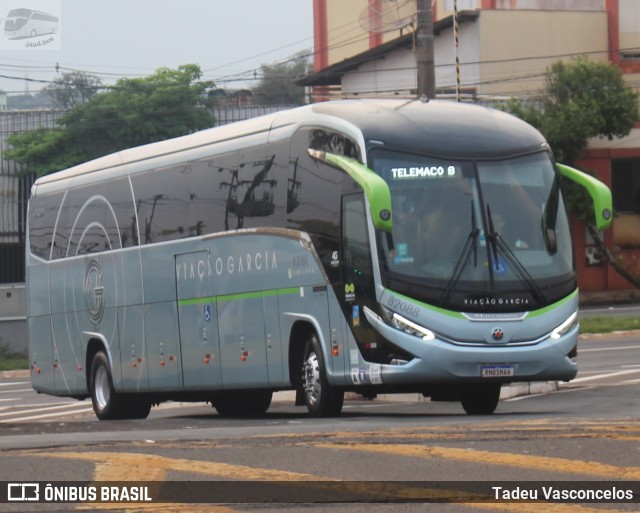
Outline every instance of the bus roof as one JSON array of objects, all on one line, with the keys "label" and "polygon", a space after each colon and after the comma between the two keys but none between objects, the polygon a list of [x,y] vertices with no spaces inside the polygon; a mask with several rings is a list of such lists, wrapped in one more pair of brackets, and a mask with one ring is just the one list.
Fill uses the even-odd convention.
[{"label": "bus roof", "polygon": [[357,100],[353,101],[319,103],[314,105],[314,111],[342,118],[361,128],[366,141],[378,141],[395,149],[421,152],[435,157],[476,158],[499,158],[537,150],[546,145],[545,139],[535,128],[516,117],[502,111],[474,104],[453,102],[444,100],[421,101],[391,100]]},{"label": "bus roof", "polygon": [[293,130],[298,126],[351,127],[351,132],[361,132],[365,145],[373,141],[398,150],[417,151],[437,157],[476,158],[496,158],[538,150],[547,143],[536,129],[512,115],[493,109],[471,104],[440,100],[423,101],[391,100],[343,100],[314,104],[205,130],[184,136],[124,150],[39,178],[37,185],[51,183],[81,175],[162,156],[258,134],[266,134],[278,128],[289,127]]}]

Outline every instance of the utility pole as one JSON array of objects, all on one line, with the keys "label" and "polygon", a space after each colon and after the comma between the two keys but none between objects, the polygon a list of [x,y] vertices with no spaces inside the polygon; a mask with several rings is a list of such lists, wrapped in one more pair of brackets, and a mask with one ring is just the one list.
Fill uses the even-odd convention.
[{"label": "utility pole", "polygon": [[436,94],[435,79],[434,56],[434,43],[432,9],[432,0],[416,0],[417,6],[417,23],[416,46],[417,78],[417,93],[418,97],[425,96],[430,99],[435,98]]}]

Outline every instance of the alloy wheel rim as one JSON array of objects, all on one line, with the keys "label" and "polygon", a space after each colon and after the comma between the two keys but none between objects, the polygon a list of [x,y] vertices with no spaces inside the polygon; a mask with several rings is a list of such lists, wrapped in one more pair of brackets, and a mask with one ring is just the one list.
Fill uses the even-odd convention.
[{"label": "alloy wheel rim", "polygon": [[319,364],[317,356],[314,351],[308,355],[308,356],[305,362],[303,372],[303,387],[307,400],[310,405],[315,405],[319,400],[321,392],[321,386]]},{"label": "alloy wheel rim", "polygon": [[95,383],[95,399],[99,409],[103,410],[109,403],[110,395],[109,381],[108,374],[104,366],[100,366],[96,371],[94,385]]}]

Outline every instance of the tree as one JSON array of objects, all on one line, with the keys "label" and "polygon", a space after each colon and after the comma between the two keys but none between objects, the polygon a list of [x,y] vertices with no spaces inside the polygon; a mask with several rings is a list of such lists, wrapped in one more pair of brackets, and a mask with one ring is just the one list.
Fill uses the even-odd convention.
[{"label": "tree", "polygon": [[573,163],[586,149],[589,137],[607,137],[610,141],[615,137],[623,137],[629,134],[635,123],[640,117],[638,96],[631,88],[627,87],[618,68],[607,62],[594,62],[585,57],[578,57],[568,63],[560,61],[555,63],[546,71],[546,85],[544,97],[539,104],[518,104],[512,101],[509,108],[512,112],[532,124],[544,134],[559,161]]},{"label": "tree", "polygon": [[80,71],[74,71],[65,74],[43,89],[52,99],[56,107],[65,110],[72,109],[86,102],[96,95],[102,86],[100,78],[96,76]]},{"label": "tree", "polygon": [[5,158],[23,164],[27,171],[41,175],[57,171],[88,160],[127,148],[183,135],[212,126],[214,119],[207,107],[209,106],[206,91],[214,84],[200,80],[201,72],[197,65],[183,65],[176,70],[164,68],[145,78],[121,79],[114,85],[65,113],[58,121],[59,127],[14,134],[7,139],[12,148],[4,152]]},{"label": "tree", "polygon": [[262,66],[261,71],[262,77],[258,85],[254,88],[253,93],[254,102],[267,105],[284,104],[293,104],[300,105],[304,103],[304,87],[295,84],[295,80],[306,73],[308,64],[308,52],[304,51],[296,54],[285,62]]},{"label": "tree", "polygon": [[[571,164],[582,155],[591,137],[606,137],[610,140],[628,135],[640,116],[638,94],[626,86],[619,69],[610,63],[594,62],[584,57],[579,57],[568,63],[556,62],[546,73],[546,84],[545,95],[539,104],[521,104],[511,100],[507,109],[539,129],[546,138],[554,152],[557,160]],[[628,272],[620,260],[606,246],[593,226],[593,212],[590,199],[582,188],[565,179],[563,186],[569,208],[587,227],[593,239],[617,272],[640,289],[640,278]]]}]

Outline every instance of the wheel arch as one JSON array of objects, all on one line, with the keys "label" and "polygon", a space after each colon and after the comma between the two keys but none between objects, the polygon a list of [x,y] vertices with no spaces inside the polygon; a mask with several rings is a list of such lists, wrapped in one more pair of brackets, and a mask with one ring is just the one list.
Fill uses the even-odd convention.
[{"label": "wheel arch", "polygon": [[94,357],[98,352],[103,351],[106,355],[112,369],[114,368],[111,354],[108,348],[109,346],[105,337],[98,333],[87,333],[83,333],[86,339],[85,369],[86,373],[85,374],[87,386],[89,390],[91,367]]}]

